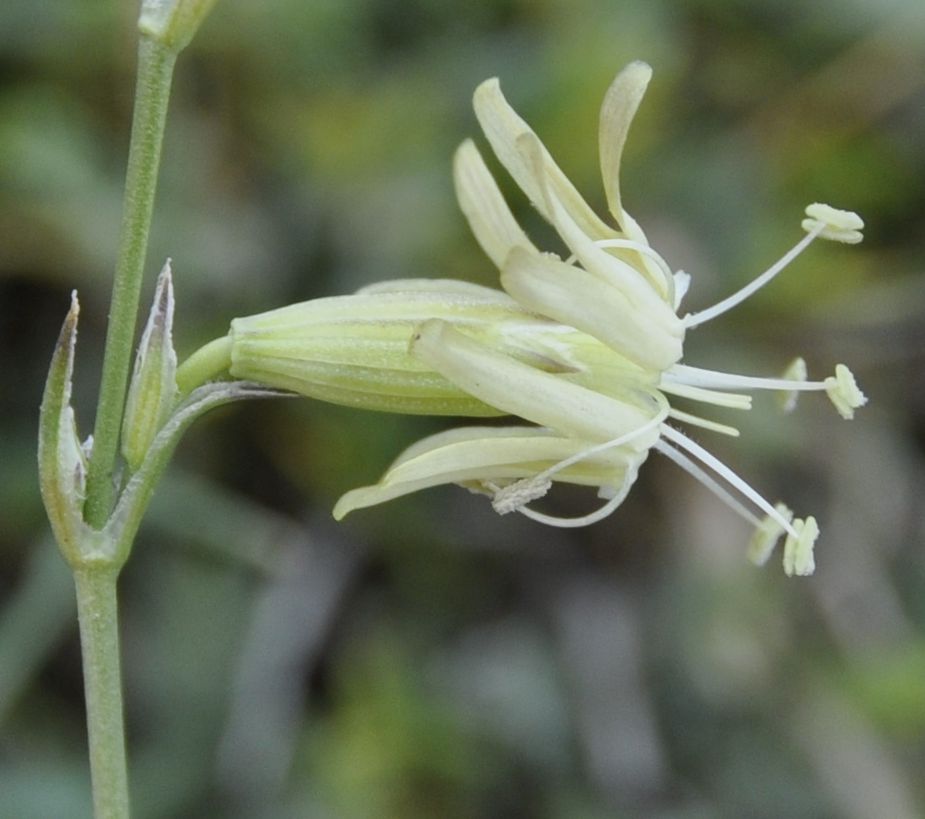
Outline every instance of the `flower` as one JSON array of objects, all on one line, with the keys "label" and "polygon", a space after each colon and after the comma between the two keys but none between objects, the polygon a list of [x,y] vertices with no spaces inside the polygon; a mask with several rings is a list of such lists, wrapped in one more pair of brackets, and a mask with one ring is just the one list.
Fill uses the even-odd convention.
[{"label": "flower", "polygon": [[[408,279],[383,282],[364,288],[354,295],[318,299],[232,320],[229,335],[212,343],[184,363],[176,377],[185,386],[190,371],[198,371],[197,359],[205,359],[209,369],[228,370],[233,377],[339,404],[365,409],[404,413],[485,417],[505,414],[506,410],[469,392],[409,351],[409,342],[419,326],[432,318],[448,322],[461,334],[537,373],[552,374],[573,383],[597,390],[606,383],[629,384],[635,378],[642,386],[647,375],[594,337],[527,310],[505,292],[455,280]],[[214,364],[208,361],[213,344],[218,346]]]},{"label": "flower", "polygon": [[[542,216],[554,227],[572,255],[567,258],[539,251],[518,225],[473,142],[464,142],[455,156],[454,175],[459,202],[480,246],[500,270],[502,287],[523,311],[597,340],[621,366],[607,373],[595,371],[592,360],[576,366],[591,368],[584,373],[544,371],[480,335],[465,332],[454,318],[436,314],[417,328],[411,340],[410,356],[480,402],[539,426],[467,427],[427,438],[402,453],[376,485],[347,492],[335,506],[334,517],[439,483],[453,482],[489,495],[498,513],[517,511],[554,526],[579,526],[599,520],[620,506],[649,451],[654,449],[687,471],[757,528],[748,553],[756,563],[766,561],[780,536],[786,534],[783,565],[787,574],[809,574],[814,570],[813,545],[819,530],[814,518],[794,519],[787,507],[772,505],[752,487],[669,421],[680,422],[734,436],[737,429],[675,408],[667,399],[677,397],[734,409],[749,409],[751,398],[742,392],[762,388],[782,392],[790,400],[800,391],[825,391],[841,415],[848,419],[866,400],[846,366],[838,365],[835,375],[822,381],[807,381],[804,362],[793,363],[786,378],[762,378],[720,372],[681,364],[686,333],[733,308],[773,278],[818,237],[848,243],[860,242],[863,223],[857,215],[817,203],[806,208],[805,236],[775,264],[742,289],[712,307],[682,316],[677,312],[690,280],[683,271],[674,272],[650,245],[641,227],[624,209],[619,186],[619,167],[629,127],[652,73],[648,65],[635,61],[618,74],[603,100],[600,121],[600,160],[607,203],[616,226],[605,223],[584,201],[535,134],[507,103],[495,78],[482,84],[474,94],[475,113],[495,155]],[[596,511],[577,518],[561,519],[537,512],[527,505],[545,495],[554,480],[596,486],[605,503]]]}]

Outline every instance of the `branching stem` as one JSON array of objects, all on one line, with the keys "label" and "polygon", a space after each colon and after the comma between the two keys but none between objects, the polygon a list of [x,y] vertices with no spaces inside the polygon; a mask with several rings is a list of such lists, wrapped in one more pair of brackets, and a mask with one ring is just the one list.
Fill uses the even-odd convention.
[{"label": "branching stem", "polygon": [[143,35],[139,45],[138,76],[118,256],[114,278],[98,405],[95,422],[93,451],[89,467],[85,518],[92,527],[101,529],[110,512],[115,492],[113,481],[142,281],[173,69],[176,59],[175,51]]}]

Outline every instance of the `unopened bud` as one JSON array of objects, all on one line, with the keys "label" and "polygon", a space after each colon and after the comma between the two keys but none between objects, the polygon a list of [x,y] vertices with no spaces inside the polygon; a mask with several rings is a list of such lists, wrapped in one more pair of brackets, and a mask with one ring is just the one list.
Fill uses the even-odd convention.
[{"label": "unopened bud", "polygon": [[135,360],[134,370],[127,398],[122,435],[122,453],[133,472],[140,466],[155,436],[167,419],[176,401],[178,391],[176,381],[177,360],[172,341],[172,329],[174,305],[170,260],[168,259],[159,276],[151,309]]},{"label": "unopened bud", "polygon": [[38,461],[41,495],[58,544],[66,558],[72,561],[77,558],[84,525],[82,511],[85,494],[87,463],[76,429],[74,411],[70,404],[79,307],[75,291],[52,358],[41,405],[38,446]]}]

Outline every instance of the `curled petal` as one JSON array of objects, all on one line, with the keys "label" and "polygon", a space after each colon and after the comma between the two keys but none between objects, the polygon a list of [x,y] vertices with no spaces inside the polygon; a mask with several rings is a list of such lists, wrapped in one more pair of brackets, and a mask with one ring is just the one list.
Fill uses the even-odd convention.
[{"label": "curled petal", "polygon": [[485,163],[472,141],[467,139],[459,148],[454,158],[453,170],[455,187],[460,206],[478,243],[499,269],[512,248],[519,247],[538,253],[514,218]]},{"label": "curled petal", "polygon": [[551,222],[563,240],[586,270],[619,290],[638,310],[648,312],[648,320],[657,322],[678,334],[683,334],[683,328],[673,309],[673,296],[669,298],[668,288],[674,285],[654,266],[638,265],[639,253],[631,253],[632,263],[606,250],[575,221],[553,185],[543,155],[542,147],[535,135],[524,135],[518,141],[518,147],[535,167]]},{"label": "curled petal", "polygon": [[[534,205],[548,221],[552,221],[533,162],[523,156],[517,145],[518,140],[526,134],[539,141],[534,131],[512,108],[502,94],[498,80],[494,78],[481,83],[474,95],[474,109],[480,124],[498,159]],[[549,185],[553,188],[572,218],[582,230],[594,239],[614,238],[618,233],[601,220],[584,200],[540,142],[544,171],[549,177]]]},{"label": "curled petal", "polygon": [[[537,370],[466,336],[444,321],[432,320],[421,325],[412,341],[411,352],[465,392],[502,411],[557,430],[563,434],[590,441],[611,440],[647,424],[655,416],[668,411],[653,397],[640,394],[636,400],[619,400],[567,381],[555,375]],[[636,450],[648,449],[658,436],[657,429],[632,444]]]},{"label": "curled petal", "polygon": [[[378,484],[353,490],[345,494],[334,507],[333,516],[339,520],[353,510],[374,505],[429,487],[450,483],[473,484],[484,492],[486,482],[505,483],[531,477],[587,448],[588,442],[565,437],[546,429],[533,427],[463,427],[428,437],[408,448],[391,466]],[[627,469],[635,466],[645,456],[620,448],[593,455],[556,473],[555,479],[575,484],[595,486],[622,486]]]},{"label": "curled petal", "polygon": [[606,93],[600,112],[599,139],[600,164],[606,196],[610,212],[625,232],[624,215],[619,186],[619,174],[621,159],[629,128],[651,78],[653,69],[642,61],[635,61],[626,66],[617,76]]},{"label": "curled petal", "polygon": [[619,291],[586,271],[548,256],[538,256],[515,249],[510,255],[501,276],[502,285],[517,301],[532,310],[588,333],[642,367],[661,371],[669,368],[682,357],[682,338],[662,329],[661,325],[644,312],[636,310]]}]

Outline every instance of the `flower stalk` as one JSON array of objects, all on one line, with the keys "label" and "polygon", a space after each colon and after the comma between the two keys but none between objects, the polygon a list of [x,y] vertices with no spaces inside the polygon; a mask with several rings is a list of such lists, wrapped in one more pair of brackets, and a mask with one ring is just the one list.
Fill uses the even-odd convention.
[{"label": "flower stalk", "polygon": [[118,256],[115,270],[101,380],[93,438],[93,451],[89,464],[85,518],[90,527],[101,528],[109,515],[115,494],[114,475],[138,310],[171,84],[177,52],[159,42],[144,36],[140,40],[138,55],[138,76]]},{"label": "flower stalk", "polygon": [[126,819],[129,815],[129,796],[123,718],[117,602],[117,581],[118,569],[110,566],[92,566],[75,569],[74,574],[80,631],[88,730],[89,750],[95,819]]}]

